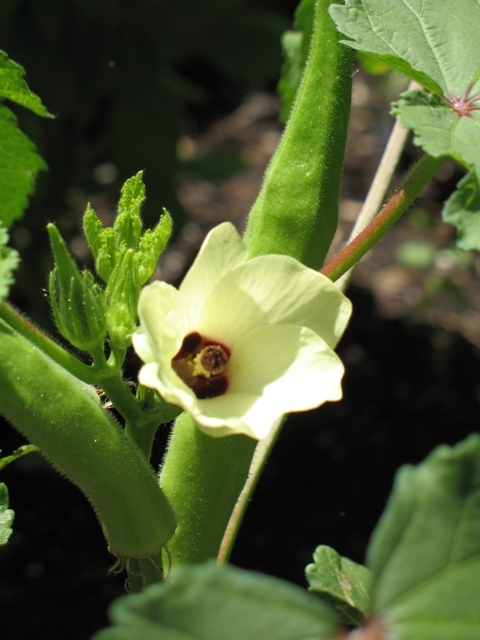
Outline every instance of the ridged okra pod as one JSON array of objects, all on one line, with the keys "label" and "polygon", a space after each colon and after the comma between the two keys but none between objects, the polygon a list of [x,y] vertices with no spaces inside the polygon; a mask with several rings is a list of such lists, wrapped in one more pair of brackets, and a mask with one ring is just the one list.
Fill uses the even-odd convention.
[{"label": "ridged okra pod", "polygon": [[111,550],[123,558],[137,558],[150,557],[159,552],[175,532],[175,519],[172,508],[160,488],[156,477],[148,462],[134,443],[127,439],[118,424],[102,407],[95,390],[72,376],[35,346],[0,319],[0,412],[33,443],[39,447],[43,455],[63,474],[81,489],[96,511]]},{"label": "ridged okra pod", "polygon": [[327,11],[333,0],[317,0],[315,21],[310,52],[301,83],[283,136],[267,170],[262,188],[249,216],[245,237],[252,256],[271,253],[278,253],[292,256],[310,267],[318,269],[322,266],[337,227],[339,190],[351,101],[351,51],[339,42],[339,34]]}]

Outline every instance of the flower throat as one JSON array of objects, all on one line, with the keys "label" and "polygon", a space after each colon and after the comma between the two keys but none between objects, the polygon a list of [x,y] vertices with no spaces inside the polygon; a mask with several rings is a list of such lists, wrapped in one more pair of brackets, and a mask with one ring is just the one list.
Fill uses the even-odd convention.
[{"label": "flower throat", "polygon": [[226,393],[229,385],[226,371],[231,353],[228,347],[215,341],[205,339],[197,332],[193,332],[185,337],[178,353],[172,360],[172,366],[177,375],[191,388],[199,399],[205,399],[217,397]]}]

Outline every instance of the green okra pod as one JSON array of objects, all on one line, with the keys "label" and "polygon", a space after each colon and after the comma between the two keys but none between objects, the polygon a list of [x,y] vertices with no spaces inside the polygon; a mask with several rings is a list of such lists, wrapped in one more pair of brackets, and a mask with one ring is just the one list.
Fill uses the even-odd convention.
[{"label": "green okra pod", "polygon": [[82,490],[91,503],[101,523],[110,548],[118,556],[129,558],[151,557],[158,553],[174,534],[176,523],[172,508],[159,486],[158,481],[148,462],[134,443],[127,439],[117,423],[102,407],[94,388],[83,383],[66,371],[2,320],[0,320],[0,412],[20,431],[39,448],[44,456],[63,474]]},{"label": "green okra pod", "polygon": [[339,34],[327,11],[333,0],[317,0],[315,21],[309,58],[283,137],[267,169],[262,189],[250,212],[245,237],[251,256],[274,253],[290,255],[312,268],[321,268],[337,227],[339,190],[351,101],[351,78],[352,72],[351,51],[339,42]]}]

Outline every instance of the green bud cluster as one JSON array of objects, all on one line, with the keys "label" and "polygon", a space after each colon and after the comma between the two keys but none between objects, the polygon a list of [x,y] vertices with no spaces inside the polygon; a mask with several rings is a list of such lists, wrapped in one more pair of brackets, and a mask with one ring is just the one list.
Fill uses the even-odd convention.
[{"label": "green bud cluster", "polygon": [[95,284],[93,275],[88,271],[80,273],[54,225],[48,225],[55,261],[55,267],[50,276],[50,295],[53,312],[59,330],[74,346],[90,352],[103,345],[107,332],[114,347],[125,350],[131,343],[131,337],[136,328],[138,299],[141,288],[151,276],[171,234],[172,226],[171,217],[165,209],[156,228],[142,232],[141,208],[145,198],[145,189],[142,178],[144,172],[139,172],[123,184],[116,218],[112,227],[104,227],[94,210],[88,205],[83,222],[86,238],[95,260],[96,273],[105,283],[105,289]]},{"label": "green bud cluster", "polygon": [[56,324],[61,334],[73,345],[79,349],[87,351],[93,351],[102,345],[105,339],[107,330],[105,296],[101,287],[95,283],[93,275],[87,270],[80,272],[72,258],[65,243],[55,225],[49,223],[48,230],[55,261],[55,266],[50,274],[49,283],[49,291],[51,304]]}]

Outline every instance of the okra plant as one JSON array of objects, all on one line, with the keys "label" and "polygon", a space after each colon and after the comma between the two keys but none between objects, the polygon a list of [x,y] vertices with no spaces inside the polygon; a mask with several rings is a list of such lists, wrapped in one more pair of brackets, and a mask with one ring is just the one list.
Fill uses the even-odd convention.
[{"label": "okra plant", "polygon": [[[114,225],[106,228],[90,205],[84,215],[84,233],[95,262],[95,272],[79,269],[54,223],[47,226],[54,258],[47,295],[59,334],[81,355],[62,348],[7,302],[8,294],[20,256],[8,244],[8,229],[23,213],[37,173],[45,165],[5,104],[0,105],[0,383],[0,412],[31,442],[0,461],[2,467],[34,449],[84,492],[96,512],[115,566],[125,572],[130,593],[111,608],[112,627],[99,632],[94,639],[173,638],[292,640],[297,638],[387,640],[474,640],[480,637],[480,436],[475,434],[454,447],[438,447],[420,466],[404,466],[398,473],[390,500],[369,544],[365,567],[320,544],[305,571],[311,594],[275,579],[227,566],[228,559],[247,504],[267,458],[289,413],[314,409],[328,401],[341,401],[344,367],[334,350],[349,322],[351,305],[344,292],[350,270],[404,213],[446,159],[453,158],[466,173],[444,206],[443,219],[457,228],[457,245],[464,250],[480,250],[480,0],[301,0],[293,29],[283,38],[287,57],[280,85],[287,124],[248,219],[243,238],[228,221],[212,228],[179,288],[150,279],[171,234],[175,215],[164,211],[156,227],[143,231],[140,211],[146,195],[141,171],[123,185]],[[391,107],[398,121],[360,220],[360,229],[336,255],[329,253],[337,226],[339,191],[349,121],[354,49],[406,75],[413,84]],[[22,67],[0,53],[0,96],[49,118],[47,110],[26,84]],[[420,156],[392,196],[386,194],[409,129],[413,132]],[[6,485],[0,485],[0,544],[6,544],[14,526]],[[151,467],[152,445],[157,429],[172,422],[171,433],[160,470]],[[124,360],[131,347],[142,361],[135,386],[123,379]]]}]

